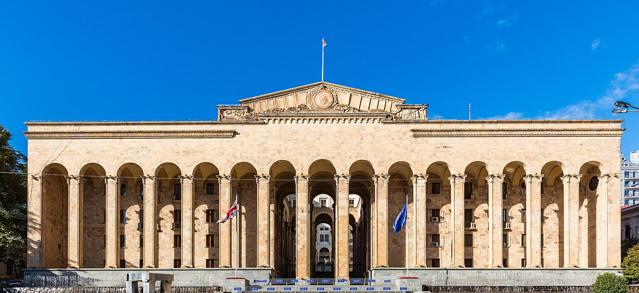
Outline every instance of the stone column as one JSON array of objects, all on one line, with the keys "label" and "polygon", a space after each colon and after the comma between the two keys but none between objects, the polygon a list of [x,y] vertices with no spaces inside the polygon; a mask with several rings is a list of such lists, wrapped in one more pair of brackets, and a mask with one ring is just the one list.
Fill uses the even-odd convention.
[{"label": "stone column", "polygon": [[336,251],[335,256],[336,273],[335,278],[349,278],[349,272],[350,255],[349,250],[349,196],[349,180],[350,176],[346,174],[335,175],[336,185],[335,218],[335,247]]},{"label": "stone column", "polygon": [[578,228],[579,217],[578,213],[579,207],[579,181],[580,175],[568,175],[561,176],[564,183],[563,205],[564,221],[564,260],[563,267],[568,268],[577,266],[579,251],[577,243],[578,243]]},{"label": "stone column", "polygon": [[617,268],[621,266],[621,234],[619,230],[621,226],[621,211],[618,203],[619,197],[618,197],[621,191],[621,180],[617,174],[611,176],[608,182],[608,219],[607,217],[608,225],[608,230],[607,237],[608,241],[607,245],[608,249],[608,267],[615,267]]},{"label": "stone column", "polygon": [[268,267],[270,263],[270,231],[271,227],[270,220],[269,186],[269,176],[263,175],[255,175],[257,190],[257,219],[258,223],[257,240],[258,249],[257,254],[257,267]]},{"label": "stone column", "polygon": [[370,267],[373,268],[377,267],[377,232],[378,234],[377,225],[377,198],[378,194],[377,189],[377,185],[374,180],[370,190],[371,198],[369,220],[370,218],[370,235],[369,239],[370,247]]},{"label": "stone column", "polygon": [[609,183],[611,179],[610,174],[603,174],[598,177],[599,181],[596,192],[597,192],[596,197],[596,266],[599,268],[606,268],[608,265],[607,261],[608,259],[608,209]]},{"label": "stone column", "polygon": [[182,194],[181,203],[181,235],[182,241],[181,248],[182,258],[181,263],[184,268],[194,268],[194,246],[193,242],[194,234],[194,219],[193,215],[194,203],[193,176],[181,176],[181,183]]},{"label": "stone column", "polygon": [[376,174],[377,194],[376,206],[377,216],[377,239],[376,243],[377,249],[377,267],[388,267],[388,180],[390,176],[387,174]]},{"label": "stone column", "polygon": [[526,184],[526,231],[526,267],[541,267],[541,181],[542,175],[536,174],[530,174],[525,176]]},{"label": "stone column", "polygon": [[[105,222],[105,264],[106,268],[117,268],[119,264],[119,195],[118,180],[115,176],[109,176],[106,180],[106,199]],[[123,181],[125,179],[118,179]]]},{"label": "stone column", "polygon": [[451,237],[449,246],[450,248],[450,266],[457,267],[464,267],[465,252],[464,237],[465,232],[464,213],[464,192],[465,174],[458,174],[449,176],[451,188],[451,212],[450,233]]},{"label": "stone column", "polygon": [[426,217],[427,215],[427,200],[426,196],[427,192],[427,174],[414,175],[414,197],[413,202],[415,209],[413,213],[415,222],[415,236],[413,245],[415,248],[415,267],[427,267],[427,257],[426,253],[427,245],[426,229],[427,221]]},{"label": "stone column", "polygon": [[156,187],[155,185],[156,181],[154,176],[146,175],[143,180],[144,187],[143,194],[143,213],[144,223],[143,227],[144,241],[144,267],[151,268],[156,267],[156,245],[157,231],[156,210],[157,202]]},{"label": "stone column", "polygon": [[42,227],[42,184],[45,179],[41,176],[32,175],[28,177],[28,181],[27,232],[27,268],[43,268],[43,260]]},{"label": "stone column", "polygon": [[302,174],[296,177],[296,242],[295,246],[296,252],[296,278],[301,279],[306,279],[310,278],[310,223],[310,217],[309,188],[308,176]]},{"label": "stone column", "polygon": [[269,200],[269,265],[271,268],[275,268],[275,224],[276,220],[275,216],[276,208],[276,189],[270,189]]},{"label": "stone column", "polygon": [[68,189],[68,237],[67,241],[68,249],[68,259],[67,266],[70,268],[79,268],[81,264],[81,243],[82,239],[81,235],[82,231],[82,222],[81,213],[82,205],[81,186],[80,188],[81,178],[71,175],[67,177]]},{"label": "stone column", "polygon": [[502,213],[503,207],[503,174],[490,174],[487,179],[488,186],[489,224],[488,243],[489,267],[503,267],[503,217]]},{"label": "stone column", "polygon": [[[224,267],[228,268],[231,267],[231,226],[231,221],[226,221],[228,222],[218,224],[219,238],[219,267]],[[231,177],[226,175],[218,175],[219,189],[219,214],[221,219],[231,207],[231,194],[232,190],[231,185]]]}]

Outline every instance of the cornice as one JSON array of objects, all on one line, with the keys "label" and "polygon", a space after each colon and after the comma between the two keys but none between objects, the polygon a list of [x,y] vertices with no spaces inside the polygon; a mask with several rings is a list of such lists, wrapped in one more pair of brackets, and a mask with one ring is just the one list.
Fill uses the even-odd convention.
[{"label": "cornice", "polygon": [[582,128],[578,129],[447,129],[443,130],[439,129],[434,130],[424,129],[411,129],[414,138],[431,137],[600,137],[604,136],[613,137],[620,137],[623,133],[623,129],[591,128]]},{"label": "cornice", "polygon": [[135,130],[131,131],[65,131],[31,131],[25,132],[26,139],[97,139],[120,138],[233,138],[238,133],[234,130]]},{"label": "cornice", "polygon": [[23,123],[27,126],[126,126],[149,125],[161,125],[165,126],[172,125],[204,125],[227,124],[264,124],[264,121],[92,121],[60,122],[36,121],[31,121]]},{"label": "cornice", "polygon": [[624,120],[562,120],[557,119],[553,120],[400,120],[396,121],[390,120],[383,122],[386,123],[408,123],[431,124],[555,124],[559,123],[564,124],[588,124],[611,123],[622,123]]}]

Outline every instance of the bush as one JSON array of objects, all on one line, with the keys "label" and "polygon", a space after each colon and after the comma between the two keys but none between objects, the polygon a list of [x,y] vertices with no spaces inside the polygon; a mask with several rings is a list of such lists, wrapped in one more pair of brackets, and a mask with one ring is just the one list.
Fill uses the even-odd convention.
[{"label": "bush", "polygon": [[610,273],[605,273],[598,276],[596,280],[592,287],[592,291],[595,293],[623,293],[627,292],[628,288],[627,281],[625,277]]},{"label": "bush", "polygon": [[639,245],[635,245],[629,249],[627,254],[622,263],[623,271],[624,276],[630,281],[634,281],[639,280]]}]

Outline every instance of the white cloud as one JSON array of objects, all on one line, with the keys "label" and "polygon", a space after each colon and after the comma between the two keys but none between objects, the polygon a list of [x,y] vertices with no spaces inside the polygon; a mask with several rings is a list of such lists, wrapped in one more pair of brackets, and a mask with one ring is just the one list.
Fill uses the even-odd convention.
[{"label": "white cloud", "polygon": [[597,50],[600,47],[601,43],[601,39],[599,38],[595,38],[591,43],[591,45],[590,46],[593,51]]},{"label": "white cloud", "polygon": [[514,23],[518,18],[519,17],[518,14],[513,14],[508,16],[500,18],[495,22],[496,26],[501,27],[509,27],[513,25]]},{"label": "white cloud", "polygon": [[576,119],[595,119],[605,117],[612,111],[614,102],[618,100],[624,100],[639,99],[639,64],[635,64],[634,66],[625,71],[615,74],[606,93],[597,99],[593,100],[583,100],[576,103],[565,106],[555,110],[544,112],[539,115],[533,116],[528,116],[518,112],[510,112],[505,114],[487,118],[485,119],[496,119],[500,120],[517,119],[544,119],[548,120],[559,119],[565,120]]}]

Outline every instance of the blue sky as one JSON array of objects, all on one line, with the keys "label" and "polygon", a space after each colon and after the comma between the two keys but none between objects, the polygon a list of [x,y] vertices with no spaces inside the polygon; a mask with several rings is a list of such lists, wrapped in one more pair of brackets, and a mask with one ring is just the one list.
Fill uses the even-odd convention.
[{"label": "blue sky", "polygon": [[473,118],[606,119],[626,119],[622,150],[625,154],[639,147],[639,113],[613,116],[611,102],[619,98],[639,105],[639,1],[474,1],[434,0],[430,1],[362,1],[218,1],[189,2],[185,1],[47,1],[3,1],[0,5],[0,122],[14,133],[13,145],[26,152],[23,121],[211,120],[216,119],[216,104],[236,103],[238,99],[318,81],[320,77],[320,40],[326,37],[326,81],[407,98],[408,103],[429,103],[431,119],[466,119],[468,102],[473,106]]}]

